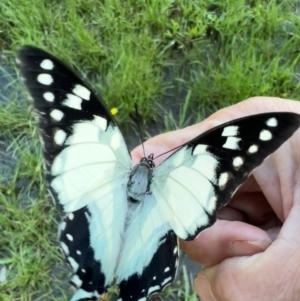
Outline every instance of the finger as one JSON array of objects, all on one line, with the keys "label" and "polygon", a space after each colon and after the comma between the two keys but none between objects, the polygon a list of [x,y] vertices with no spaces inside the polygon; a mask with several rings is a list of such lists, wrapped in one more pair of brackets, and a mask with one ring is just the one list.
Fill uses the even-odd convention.
[{"label": "finger", "polygon": [[280,232],[278,238],[291,243],[291,245],[299,247],[298,251],[299,253],[300,245],[300,234],[299,236],[300,230],[300,188],[297,186],[295,186],[295,191],[294,195],[295,197],[294,201],[294,205],[290,211],[288,216],[284,223]]},{"label": "finger", "polygon": [[[229,107],[220,110],[213,114],[202,122],[186,128],[156,136],[146,141],[144,144],[147,154],[154,152],[155,156],[179,146],[191,140],[202,133],[221,124],[231,120],[249,115],[274,111],[282,111],[299,112],[299,106],[298,102],[292,100],[288,101],[285,99],[270,97],[254,97]],[[143,151],[141,146],[139,146],[132,151],[132,156],[135,160],[143,157]],[[159,158],[159,159],[156,163],[157,165],[168,156],[171,154],[169,154]]]},{"label": "finger", "polygon": [[239,221],[244,222],[246,221],[246,217],[244,213],[241,211],[234,208],[229,205],[220,209],[216,212],[217,219],[221,220],[234,221]]},{"label": "finger", "polygon": [[[152,153],[156,156],[160,154],[164,153],[168,151],[172,148],[169,144],[161,144],[160,139],[164,139],[160,137],[162,135],[159,135],[152,138],[144,143],[144,147],[146,152],[146,156]],[[133,163],[136,164],[140,162],[140,161],[144,156],[143,148],[142,145],[138,145],[133,151],[132,149],[131,155]],[[170,156],[170,153],[160,157],[155,160],[155,164],[158,166],[166,157]],[[174,132],[170,132],[170,134],[172,133]]]},{"label": "finger", "polygon": [[246,222],[259,227],[263,229],[268,229],[272,227],[277,227],[282,225],[281,221],[280,221],[270,204],[266,199],[264,195],[260,192],[245,193],[241,192],[241,193],[235,195],[230,202],[228,206],[243,213]]},{"label": "finger", "polygon": [[218,263],[227,258],[235,256],[251,255],[264,250],[270,245],[271,240],[267,232],[260,229],[254,226],[240,222],[234,221],[235,222],[230,221],[218,220],[213,226],[200,233],[194,241],[180,241],[180,245],[184,252],[192,259],[204,265],[213,265]]},{"label": "finger", "polygon": [[256,192],[261,191],[261,189],[257,182],[255,178],[252,173],[248,178],[239,188],[236,192],[235,195],[237,195],[241,192]]},{"label": "finger", "polygon": [[270,228],[266,230],[266,231],[271,239],[272,241],[276,241],[274,240],[277,239],[279,234],[282,227],[270,227]]},{"label": "finger", "polygon": [[300,211],[300,207],[297,203],[290,211],[290,214],[286,220],[278,237],[265,251],[251,256],[236,257],[227,259],[216,265],[205,268],[200,272],[195,282],[195,287],[197,292],[203,301],[227,301],[242,300],[247,301],[259,299],[260,301],[279,300],[299,300],[300,296],[300,291],[297,279],[299,279],[300,259],[299,249],[300,247],[300,240],[299,236],[300,230],[300,223],[299,219]]}]

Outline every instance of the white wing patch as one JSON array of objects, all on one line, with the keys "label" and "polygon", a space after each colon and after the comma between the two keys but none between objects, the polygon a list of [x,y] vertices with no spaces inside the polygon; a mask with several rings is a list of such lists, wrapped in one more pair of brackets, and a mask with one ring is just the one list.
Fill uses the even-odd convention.
[{"label": "white wing patch", "polygon": [[224,188],[227,183],[229,179],[229,174],[227,172],[223,172],[220,176],[218,182],[218,184],[221,189]]},{"label": "white wing patch", "polygon": [[170,225],[162,214],[160,213],[155,201],[151,195],[146,195],[144,201],[130,214],[130,223],[127,228],[124,237],[124,244],[121,251],[119,265],[116,272],[117,282],[128,279],[131,275],[136,273],[140,275],[142,274],[143,270],[150,262],[159,245],[159,241],[170,229],[171,231]]},{"label": "white wing patch", "polygon": [[91,92],[85,87],[81,85],[77,84],[73,90],[73,93],[80,97],[81,98],[85,100],[90,100],[90,98]]},{"label": "white wing patch", "polygon": [[69,107],[72,108],[80,110],[81,108],[82,98],[79,97],[75,95],[68,93],[69,94],[65,94],[67,95],[67,99],[63,102],[64,105]]},{"label": "white wing patch", "polygon": [[83,208],[88,211],[84,214],[87,221],[86,230],[89,234],[89,245],[79,245],[75,247],[77,237],[73,237],[68,231],[65,224],[61,230],[60,240],[64,239],[61,245],[73,270],[74,275],[71,281],[78,289],[71,300],[82,300],[82,298],[92,298],[100,295],[96,291],[92,292],[84,289],[85,282],[83,276],[78,276],[86,271],[79,271],[80,261],[75,260],[76,256],[82,257],[83,252],[86,253],[86,248],[91,248],[93,252],[93,261],[101,263],[101,273],[105,275],[103,284],[104,288],[110,285],[114,278],[115,270],[120,252],[127,210],[127,185],[129,178],[129,172],[133,166],[118,128],[109,126],[106,131],[107,123],[104,118],[98,117],[91,121],[86,120],[73,125],[72,134],[66,139],[59,129],[54,137],[56,143],[65,145],[64,149],[57,155],[52,164],[51,173],[54,177],[50,184],[65,212],[69,212],[65,219],[65,223],[74,219],[74,212]]},{"label": "white wing patch", "polygon": [[224,136],[237,136],[238,132],[238,126],[228,126],[224,128],[223,131],[221,135]]},{"label": "white wing patch", "polygon": [[110,194],[104,199],[100,198],[97,202],[93,202],[88,205],[88,208],[91,213],[89,227],[91,246],[94,250],[95,254],[95,259],[101,262],[102,267],[102,271],[105,275],[105,285],[109,285],[113,281],[115,269],[118,260],[117,260],[121,247],[121,235],[124,230],[125,219],[127,210],[127,204],[126,185],[116,181]]},{"label": "white wing patch", "polygon": [[[152,192],[160,208],[170,223],[172,228],[179,237],[183,239],[187,238],[190,233],[194,233],[198,227],[208,224],[209,220],[208,213],[212,213],[215,208],[216,203],[214,186],[211,184],[217,181],[215,173],[219,162],[210,153],[206,151],[207,147],[204,145],[198,145],[193,152],[194,156],[189,155],[190,151],[185,147],[178,151],[172,156],[162,163],[154,173],[152,188]],[[181,160],[184,165],[177,166],[176,162],[185,155],[185,160]]]},{"label": "white wing patch", "polygon": [[[71,212],[79,209],[93,202],[101,200],[104,204],[112,199],[110,197],[113,189],[118,189],[118,185],[126,185],[129,177],[128,171],[132,168],[132,163],[128,154],[126,147],[118,147],[125,144],[123,138],[118,129],[111,126],[105,131],[107,124],[106,119],[99,117],[91,121],[87,120],[79,122],[74,125],[72,130],[73,134],[66,139],[66,133],[61,130],[57,131],[54,137],[54,141],[61,146],[63,144],[67,146],[55,157],[51,169],[51,175],[55,177],[49,184],[58,196],[60,202],[64,207],[65,212]],[[57,110],[51,114],[58,119],[62,112]],[[124,186],[124,190],[126,191],[126,186]]]},{"label": "white wing patch", "polygon": [[66,132],[60,129],[59,130],[58,129],[54,135],[54,140],[57,145],[63,145],[63,144],[65,140],[67,135]]},{"label": "white wing patch", "polygon": [[94,120],[93,122],[100,128],[104,131],[106,131],[107,125],[107,121],[106,119],[99,116],[94,116]]},{"label": "white wing patch", "polygon": [[241,138],[233,137],[229,136],[226,141],[224,145],[223,144],[223,148],[225,148],[235,150],[239,150],[239,143],[241,140]]}]

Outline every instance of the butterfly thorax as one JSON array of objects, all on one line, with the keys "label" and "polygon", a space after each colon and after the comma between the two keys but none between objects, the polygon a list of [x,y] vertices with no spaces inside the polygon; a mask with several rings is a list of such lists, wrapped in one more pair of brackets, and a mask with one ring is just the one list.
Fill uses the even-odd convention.
[{"label": "butterfly thorax", "polygon": [[150,193],[150,187],[153,170],[155,166],[153,159],[153,153],[147,157],[142,158],[139,164],[135,165],[130,175],[127,187],[127,194],[130,201],[135,203],[143,201],[144,198],[147,193]]}]

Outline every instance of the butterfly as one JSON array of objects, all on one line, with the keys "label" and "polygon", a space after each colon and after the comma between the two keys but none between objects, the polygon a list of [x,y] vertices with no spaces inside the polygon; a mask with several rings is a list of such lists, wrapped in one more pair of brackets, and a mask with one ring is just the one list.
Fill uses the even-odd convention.
[{"label": "butterfly", "polygon": [[125,142],[115,120],[99,95],[67,66],[57,58],[41,49],[30,46],[23,46],[18,52],[17,61],[20,72],[32,98],[43,152],[45,173],[48,190],[57,206],[63,210],[64,216],[59,228],[59,240],[63,251],[73,271],[71,282],[77,289],[70,301],[90,299],[94,300],[102,296],[115,281],[119,287],[119,301],[145,301],[150,295],[160,292],[174,280],[178,266],[178,250],[177,237],[184,240],[193,240],[200,232],[213,224],[216,220],[215,211],[226,204],[238,188],[258,165],[292,135],[300,126],[300,115],[286,112],[274,112],[254,115],[230,121],[205,132],[180,147],[155,169],[154,153],[144,157],[134,167]]}]

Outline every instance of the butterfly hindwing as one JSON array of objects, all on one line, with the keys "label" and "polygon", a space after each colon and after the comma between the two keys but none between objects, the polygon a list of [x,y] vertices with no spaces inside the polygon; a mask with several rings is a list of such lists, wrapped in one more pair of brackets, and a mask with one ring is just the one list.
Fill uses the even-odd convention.
[{"label": "butterfly hindwing", "polygon": [[18,52],[18,60],[21,74],[32,97],[38,123],[44,158],[48,188],[56,204],[66,212],[66,216],[60,226],[60,241],[64,252],[73,270],[72,282],[78,289],[71,301],[83,300],[86,298],[95,299],[103,293],[113,280],[123,233],[127,209],[126,187],[132,163],[124,140],[113,118],[101,100],[74,72],[53,56],[42,50],[29,46],[25,46]]},{"label": "butterfly hindwing", "polygon": [[186,240],[194,239],[201,231],[214,223],[216,219],[215,211],[229,201],[235,191],[247,178],[256,166],[261,164],[263,160],[273,152],[299,128],[300,118],[298,114],[283,112],[267,113],[244,117],[221,125],[206,132],[192,140],[169,157],[155,170],[152,183],[151,190],[160,208],[170,223],[172,228],[179,237]]},{"label": "butterfly hindwing", "polygon": [[120,288],[119,301],[145,300],[152,294],[161,292],[166,286],[173,282],[178,265],[178,253],[177,238],[169,223],[160,212],[156,203],[151,195],[146,195],[144,200],[132,214],[124,236],[124,244],[121,251],[119,264],[116,272],[117,282]]}]

